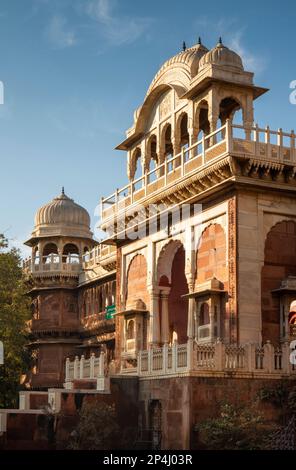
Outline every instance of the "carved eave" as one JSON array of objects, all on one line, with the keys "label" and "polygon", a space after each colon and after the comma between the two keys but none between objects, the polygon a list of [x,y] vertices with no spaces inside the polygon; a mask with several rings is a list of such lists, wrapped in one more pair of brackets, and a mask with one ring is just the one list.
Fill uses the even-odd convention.
[{"label": "carved eave", "polygon": [[68,275],[56,275],[46,276],[36,275],[32,275],[32,279],[28,289],[27,294],[29,294],[35,291],[49,290],[56,289],[67,289],[71,290],[78,287],[78,275],[74,276],[75,275],[66,276]]},{"label": "carved eave", "polygon": [[[226,155],[214,163],[200,169],[190,176],[186,176],[179,182],[175,182],[138,202],[145,208],[152,204],[163,204],[168,207],[184,203],[191,203],[202,199],[219,190],[235,183],[241,183],[256,186],[268,186],[269,189],[275,189],[296,191],[296,168],[290,163],[278,163],[266,160],[258,159],[245,155],[236,155],[232,153]],[[125,230],[126,223],[132,221],[136,216],[139,223],[144,223],[147,217],[144,211],[140,222],[138,215],[130,215],[133,206],[128,207],[129,216],[123,217],[122,212],[120,215],[116,233],[103,242],[106,243],[114,243],[117,234]],[[104,229],[108,230],[108,221],[103,225]]]},{"label": "carved eave", "polygon": [[236,87],[236,88],[245,90],[249,89],[252,93],[254,99],[256,99],[262,95],[269,91],[269,89],[264,87],[259,87],[252,84],[248,84],[243,82],[242,83],[225,80],[220,79],[209,76],[200,81],[200,80],[193,81],[191,88],[180,98],[185,99],[194,99],[198,96],[202,94],[205,90],[209,89],[214,83],[224,85],[231,85],[232,88]]},{"label": "carved eave", "polygon": [[127,309],[114,314],[114,316],[129,316],[144,315],[148,313],[148,310],[146,309],[136,309],[130,308],[132,309]]}]

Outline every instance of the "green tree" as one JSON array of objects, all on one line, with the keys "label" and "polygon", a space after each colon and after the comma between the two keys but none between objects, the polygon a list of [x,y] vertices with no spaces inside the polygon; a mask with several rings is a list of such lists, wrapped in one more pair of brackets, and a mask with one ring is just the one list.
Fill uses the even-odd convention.
[{"label": "green tree", "polygon": [[119,430],[120,432],[114,405],[109,405],[103,402],[95,402],[97,401],[88,402],[84,401],[80,412],[79,413],[79,420],[77,428],[72,432],[69,447],[74,450],[106,450],[114,448],[115,445],[119,443],[120,437]]},{"label": "green tree", "polygon": [[211,450],[261,450],[267,448],[270,437],[278,427],[276,425],[266,424],[256,410],[252,406],[248,407],[236,407],[230,404],[225,404],[221,406],[219,417],[209,419],[201,423],[198,427],[199,437],[199,441],[202,447]]},{"label": "green tree", "polygon": [[14,248],[8,249],[7,241],[4,236],[0,234],[0,340],[4,345],[4,365],[0,365],[0,408],[9,407],[13,407],[17,405],[18,392],[20,388],[20,378],[22,373],[27,370],[30,358],[29,353],[26,347],[29,335],[27,327],[27,322],[30,317],[29,301],[25,296],[26,287],[24,277],[21,266],[21,258],[18,250]]}]

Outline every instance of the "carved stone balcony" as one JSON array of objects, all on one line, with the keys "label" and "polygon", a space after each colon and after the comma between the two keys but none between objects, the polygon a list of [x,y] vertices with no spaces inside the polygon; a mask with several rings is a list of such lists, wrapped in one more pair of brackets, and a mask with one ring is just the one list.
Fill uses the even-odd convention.
[{"label": "carved stone balcony", "polygon": [[267,182],[273,184],[277,182],[285,184],[295,179],[296,153],[294,132],[285,133],[281,130],[273,131],[267,127],[263,129],[256,126],[249,128],[232,124],[228,120],[225,125],[188,147],[183,147],[181,152],[165,161],[139,178],[134,180],[108,197],[101,200],[101,211],[102,229],[108,231],[109,237],[113,238],[125,230],[125,224],[130,222],[134,213],[138,216],[139,206],[147,207],[151,204],[163,203],[169,206],[194,200],[197,196],[221,185],[230,184],[239,179],[256,178],[262,184]]},{"label": "carved stone balcony", "polygon": [[24,271],[30,274],[44,277],[56,275],[64,275],[72,277],[78,277],[79,273],[82,269],[82,265],[81,261],[78,256],[74,255],[60,255],[53,254],[43,257],[36,257],[35,259],[29,258],[24,261],[23,266]]}]

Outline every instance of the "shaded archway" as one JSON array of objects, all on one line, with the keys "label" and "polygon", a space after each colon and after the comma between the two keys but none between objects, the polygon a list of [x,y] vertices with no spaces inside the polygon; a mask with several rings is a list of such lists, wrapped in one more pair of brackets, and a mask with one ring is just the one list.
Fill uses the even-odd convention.
[{"label": "shaded archway", "polygon": [[224,231],[221,225],[217,224],[211,224],[202,233],[197,250],[196,257],[196,279],[195,283],[197,288],[199,284],[203,283],[214,278],[215,278],[224,283],[224,289],[228,289],[228,274],[226,264],[226,239]]},{"label": "shaded archway", "polygon": [[48,243],[44,246],[42,254],[42,262],[45,263],[57,263],[59,260],[58,253],[58,249],[56,244],[54,243]]},{"label": "shaded archway", "polygon": [[171,288],[168,301],[169,309],[169,321],[170,337],[172,341],[175,332],[179,344],[187,343],[187,330],[188,308],[188,300],[183,297],[184,295],[188,294],[188,287],[185,272],[185,251],[182,245],[176,253],[173,260],[171,274]]},{"label": "shaded archway", "polygon": [[67,243],[63,248],[63,256],[62,258],[63,262],[72,263],[77,262],[75,263],[79,262],[79,249],[75,244],[71,243]]},{"label": "shaded archway", "polygon": [[296,225],[294,221],[283,221],[276,224],[269,232],[265,241],[264,258],[264,265],[261,272],[261,304],[262,326],[262,338],[263,342],[269,340],[275,344],[279,342],[280,338],[280,310],[279,297],[271,292],[279,288],[282,280],[290,276],[296,276]]},{"label": "shaded archway", "polygon": [[241,109],[241,105],[238,101],[238,100],[232,97],[225,97],[225,98],[221,100],[219,107],[219,118],[221,121],[222,126],[224,125],[227,119],[231,119],[232,120],[235,113],[240,109]]},{"label": "shaded archway", "polygon": [[[188,287],[185,272],[185,251],[183,246],[179,240],[172,240],[165,245],[160,254],[157,266],[157,278],[160,291],[169,292],[167,299],[168,305],[167,309],[168,315],[169,343],[172,343],[174,337],[180,344],[185,343],[187,339],[188,300],[182,297],[188,293]],[[163,310],[164,304],[160,302],[160,317],[161,329],[166,322],[165,318],[162,318],[165,313]]]},{"label": "shaded archway", "polygon": [[147,263],[145,257],[141,254],[137,254],[132,260],[128,268],[127,279],[127,289],[126,308],[134,308],[140,298],[146,305],[149,305],[149,297],[147,289]]}]

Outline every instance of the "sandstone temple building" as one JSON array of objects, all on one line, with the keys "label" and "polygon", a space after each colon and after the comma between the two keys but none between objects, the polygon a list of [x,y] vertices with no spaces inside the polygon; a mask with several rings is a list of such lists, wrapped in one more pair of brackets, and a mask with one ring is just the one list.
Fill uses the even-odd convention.
[{"label": "sandstone temple building", "polygon": [[[20,393],[20,410],[0,410],[0,431],[13,437],[16,424],[27,422],[33,440],[38,416],[43,413],[41,405],[48,402],[55,414],[77,406],[80,397],[95,395],[103,400],[116,401],[122,420],[132,420],[138,430],[139,438],[155,448],[188,449],[194,445],[196,427],[201,419],[212,414],[217,402],[226,396],[244,401],[256,396],[261,386],[272,386],[280,380],[294,380],[296,373],[291,358],[296,331],[296,154],[294,131],[274,130],[254,123],[254,101],[269,90],[254,84],[253,72],[245,70],[241,57],[220,42],[210,50],[199,40],[197,44],[182,51],[164,63],[153,79],[141,106],[134,113],[134,122],[117,148],[127,153],[127,185],[101,200],[101,227],[107,235],[100,243],[92,236],[89,213],[63,192],[37,211],[32,235],[25,243],[32,248],[32,256],[23,264],[28,277],[28,294],[32,300],[31,341],[34,363],[26,381],[26,390]],[[110,174],[110,191],[117,185]]]}]

